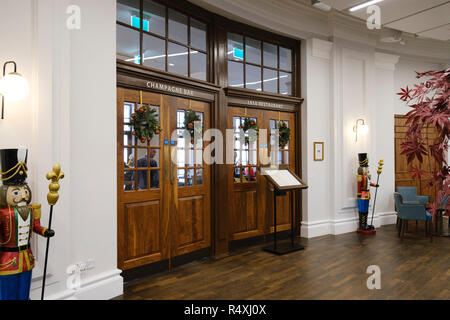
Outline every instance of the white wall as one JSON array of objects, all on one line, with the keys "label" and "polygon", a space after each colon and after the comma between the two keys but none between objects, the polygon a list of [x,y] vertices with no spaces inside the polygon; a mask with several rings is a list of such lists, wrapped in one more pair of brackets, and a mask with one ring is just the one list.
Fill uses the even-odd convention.
[{"label": "white wall", "polygon": [[[418,60],[407,57],[401,57],[399,62],[396,67],[395,76],[395,92],[401,92],[400,88],[406,88],[407,85],[410,88],[412,88],[414,84],[417,84],[425,78],[416,79],[416,72],[423,72],[431,70],[441,70],[445,68],[442,64]],[[396,96],[398,97],[395,101],[395,114],[405,114],[411,110],[411,108],[407,107],[405,102],[401,101],[399,98],[401,96]],[[449,54],[450,57],[450,51]]]},{"label": "white wall", "polygon": [[[49,299],[67,298],[74,299],[107,299],[121,294],[123,281],[116,266],[117,241],[116,200],[116,144],[115,23],[115,10],[116,4],[114,0],[91,1],[87,0],[3,0],[0,5],[0,42],[2,46],[0,53],[0,63],[10,58],[17,61],[19,70],[30,81],[31,93],[27,100],[16,103],[7,103],[6,119],[0,122],[0,148],[24,145],[28,147],[30,168],[29,182],[34,192],[34,202],[43,203],[42,225],[47,225],[48,211],[46,200],[48,185],[45,176],[55,162],[59,161],[66,176],[61,182],[60,199],[55,209],[52,227],[57,235],[51,240],[46,295]],[[46,240],[37,236],[34,240],[38,266],[34,269],[31,294],[33,300],[39,298]],[[94,259],[95,267],[81,274],[81,288],[77,290],[67,290],[67,266],[89,259]],[[70,3],[81,7],[81,30],[68,30],[66,26],[67,15],[66,10]]]}]

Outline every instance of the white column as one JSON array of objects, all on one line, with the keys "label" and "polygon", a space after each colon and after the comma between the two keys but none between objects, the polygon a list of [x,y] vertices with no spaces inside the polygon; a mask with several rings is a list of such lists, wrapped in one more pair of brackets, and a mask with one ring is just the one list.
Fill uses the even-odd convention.
[{"label": "white column", "polygon": [[[301,230],[302,237],[314,237],[330,233],[329,221],[330,199],[330,128],[329,122],[330,114],[330,61],[333,43],[319,39],[313,38],[306,41],[307,46],[303,45],[302,60],[302,95],[305,99],[302,109],[302,160],[304,177],[309,185],[308,191],[303,191],[303,218]],[[313,142],[324,142],[324,161],[314,161]]]},{"label": "white column", "polygon": [[395,190],[395,148],[394,141],[395,137],[394,130],[394,105],[397,98],[394,78],[395,66],[399,60],[399,56],[383,53],[375,52],[376,102],[375,112],[376,122],[375,150],[371,164],[372,181],[376,183],[376,177],[377,163],[380,158],[384,159],[384,165],[382,173],[380,176],[380,186],[377,197],[374,223],[376,227],[386,224],[391,224],[396,222],[393,194]]}]

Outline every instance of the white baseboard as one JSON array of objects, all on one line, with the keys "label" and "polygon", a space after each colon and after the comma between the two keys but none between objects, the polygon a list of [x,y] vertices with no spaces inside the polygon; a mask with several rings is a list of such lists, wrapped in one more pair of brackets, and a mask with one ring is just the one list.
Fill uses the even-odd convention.
[{"label": "white baseboard", "polygon": [[381,225],[386,225],[395,224],[397,220],[397,212],[381,212],[379,213],[378,213]]},{"label": "white baseboard", "polygon": [[301,237],[307,238],[311,238],[324,235],[331,234],[330,224],[329,220],[322,220],[320,221],[316,221],[308,222],[306,221],[302,222],[301,229]]},{"label": "white baseboard", "polygon": [[113,269],[82,280],[80,289],[68,289],[46,297],[45,300],[108,300],[123,294],[123,278],[120,276],[121,270]]},{"label": "white baseboard", "polygon": [[[307,221],[303,221],[301,227],[301,236],[307,238],[311,238],[330,234],[334,235],[346,233],[351,232],[355,232],[358,227],[358,217],[350,217],[352,218],[347,218],[335,220]],[[395,224],[397,216],[395,212],[379,212],[374,215],[373,223],[376,228],[384,225]]]}]

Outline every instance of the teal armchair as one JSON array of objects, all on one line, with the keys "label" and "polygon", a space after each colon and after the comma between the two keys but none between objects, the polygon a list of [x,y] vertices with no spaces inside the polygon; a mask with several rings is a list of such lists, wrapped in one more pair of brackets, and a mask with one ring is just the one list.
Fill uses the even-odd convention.
[{"label": "teal armchair", "polygon": [[398,192],[394,194],[395,205],[397,210],[399,222],[399,226],[398,230],[399,236],[403,239],[407,224],[408,220],[420,220],[425,221],[425,232],[426,236],[430,235],[431,242],[432,240],[432,217],[430,213],[426,211],[424,204],[417,203],[405,202],[401,194]]},{"label": "teal armchair", "polygon": [[429,201],[429,196],[427,196],[417,195],[417,191],[416,187],[397,186],[397,192],[401,194],[404,203],[419,204],[426,205]]}]

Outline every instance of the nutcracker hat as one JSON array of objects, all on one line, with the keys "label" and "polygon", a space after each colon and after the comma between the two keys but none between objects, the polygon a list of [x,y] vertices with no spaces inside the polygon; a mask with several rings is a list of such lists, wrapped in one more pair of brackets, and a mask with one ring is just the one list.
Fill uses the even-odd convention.
[{"label": "nutcracker hat", "polygon": [[28,169],[26,164],[27,160],[28,150],[23,148],[18,149],[4,149],[0,150],[0,164],[1,162],[0,171],[1,175],[0,179],[4,185],[21,185],[26,183],[27,173]]},{"label": "nutcracker hat", "polygon": [[367,153],[360,153],[358,154],[359,162],[360,167],[368,167],[368,158]]}]

